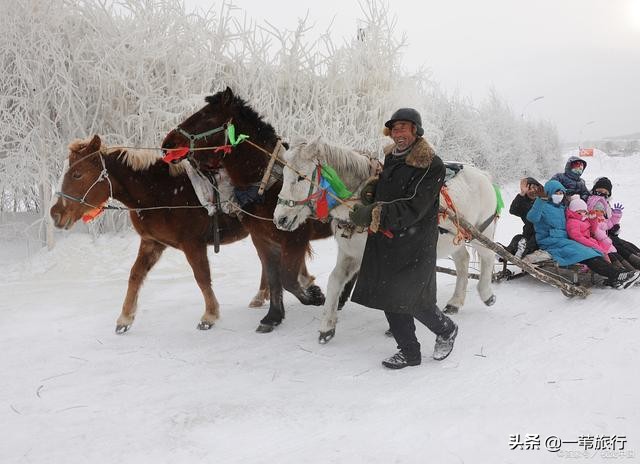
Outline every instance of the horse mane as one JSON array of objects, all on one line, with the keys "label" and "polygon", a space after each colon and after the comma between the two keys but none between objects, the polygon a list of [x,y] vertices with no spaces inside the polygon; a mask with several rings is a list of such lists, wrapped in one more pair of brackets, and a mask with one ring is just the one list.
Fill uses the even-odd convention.
[{"label": "horse mane", "polygon": [[[262,116],[261,116],[240,97],[234,94],[233,99],[232,106],[236,107],[240,117],[251,126],[255,127],[258,134],[260,134],[260,137],[270,141],[276,139],[277,135],[274,128],[268,123],[264,121]],[[205,97],[205,101],[212,106],[221,105],[223,104],[222,98],[223,90],[213,95]]]},{"label": "horse mane", "polygon": [[360,179],[369,177],[371,170],[371,166],[370,162],[373,158],[366,154],[350,148],[331,144],[321,138],[319,138],[305,144],[300,144],[302,148],[298,151],[301,159],[309,161],[317,160],[325,163],[336,169],[336,171],[343,174],[348,173]]},{"label": "horse mane", "polygon": [[[144,171],[148,170],[159,163],[166,164],[162,161],[162,157],[156,150],[142,149],[122,149],[114,148],[112,149],[107,149],[106,154],[117,157],[121,161],[135,171]],[[185,172],[185,167],[180,163],[175,164],[171,163],[169,165],[169,172],[171,176],[177,176]]]},{"label": "horse mane", "polygon": [[[89,145],[89,143],[92,141],[92,137],[89,137],[85,139],[75,139],[70,142],[68,146],[68,150],[72,152],[76,152],[80,151]],[[101,143],[100,149],[102,149],[103,145],[102,140]]]},{"label": "horse mane", "polygon": [[[116,158],[135,171],[144,171],[148,170],[162,160],[162,156],[156,150],[146,149],[141,149],[121,148],[117,147],[109,148],[101,139],[100,152],[105,156],[110,156]],[[92,139],[90,136],[88,139],[76,139],[71,142],[68,147],[71,152],[76,152],[80,151],[88,146]],[[177,176],[185,172],[185,168],[181,163],[176,164],[169,164],[169,172],[171,176]]]}]

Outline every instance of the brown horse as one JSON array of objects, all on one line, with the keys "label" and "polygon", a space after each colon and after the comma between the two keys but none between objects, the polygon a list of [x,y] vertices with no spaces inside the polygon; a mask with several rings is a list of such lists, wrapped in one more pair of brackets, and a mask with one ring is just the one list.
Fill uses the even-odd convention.
[{"label": "brown horse", "polygon": [[[162,146],[165,150],[187,146],[192,150],[189,156],[201,169],[225,169],[233,185],[238,189],[248,192],[255,191],[267,168],[269,158],[262,150],[272,153],[278,142],[278,138],[272,126],[268,124],[244,101],[228,89],[206,98],[207,105],[181,123],[165,137]],[[293,233],[277,229],[272,220],[282,182],[278,181],[244,208],[247,213],[242,215],[241,222],[250,234],[266,273],[271,295],[269,312],[262,320],[257,330],[261,332],[270,331],[284,319],[284,308],[282,300],[282,288],[290,291],[304,304],[323,305],[324,296],[318,286],[301,287],[298,277],[311,240],[332,236],[329,224],[310,221],[302,226]],[[207,147],[221,147],[227,145],[229,121],[233,123],[238,132],[248,135],[251,142],[240,143],[226,152]]]},{"label": "brown horse", "polygon": [[[130,328],[135,316],[139,291],[148,272],[156,263],[167,246],[183,250],[205,299],[205,311],[198,326],[201,330],[210,329],[219,316],[219,305],[211,286],[211,278],[206,246],[212,242],[211,218],[200,204],[183,166],[162,163],[158,155],[152,152],[115,149],[107,150],[97,135],[90,140],[73,142],[69,148],[68,168],[64,174],[59,198],[50,212],[56,226],[67,229],[88,212],[113,197],[132,209],[130,215],[134,228],[142,236],[137,258],[131,269],[127,292],[116,328],[116,333],[124,333]],[[219,218],[220,244],[232,243],[245,237],[249,234],[239,220],[232,216],[221,214]],[[301,271],[306,273],[303,261]]]}]

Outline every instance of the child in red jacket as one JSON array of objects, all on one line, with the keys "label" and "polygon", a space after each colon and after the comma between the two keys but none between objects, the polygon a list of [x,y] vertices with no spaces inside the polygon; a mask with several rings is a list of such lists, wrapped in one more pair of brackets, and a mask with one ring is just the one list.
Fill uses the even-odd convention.
[{"label": "child in red jacket", "polygon": [[567,235],[572,239],[582,244],[602,253],[605,260],[611,261],[608,255],[610,251],[611,245],[610,239],[608,242],[594,238],[591,233],[591,223],[589,220],[586,202],[579,198],[575,198],[569,203],[569,207],[566,210],[566,225]]}]

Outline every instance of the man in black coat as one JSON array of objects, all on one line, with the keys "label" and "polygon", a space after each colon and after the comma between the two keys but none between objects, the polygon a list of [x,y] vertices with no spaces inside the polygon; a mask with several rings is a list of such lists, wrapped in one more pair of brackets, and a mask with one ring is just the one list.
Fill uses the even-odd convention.
[{"label": "man in black coat", "polygon": [[522,233],[514,236],[510,243],[506,248],[511,254],[521,258],[533,252],[538,248],[535,236],[534,226],[526,217],[536,198],[544,195],[543,187],[534,177],[527,177],[520,180],[520,193],[515,197],[510,206],[509,213],[516,216],[520,217],[524,223]]},{"label": "man in black coat", "polygon": [[413,108],[403,108],[396,111],[386,123],[385,134],[391,136],[395,143],[386,149],[384,167],[375,187],[373,202],[367,205],[357,205],[349,217],[356,225],[369,226],[369,234],[357,283],[351,300],[365,306],[383,310],[400,351],[382,362],[385,367],[397,369],[421,364],[420,345],[416,337],[414,318],[425,325],[437,335],[433,356],[437,361],[446,358],[451,352],[459,328],[452,320],[441,312],[436,303],[436,261],[437,255],[439,195],[445,176],[444,164],[424,138],[420,114]]}]

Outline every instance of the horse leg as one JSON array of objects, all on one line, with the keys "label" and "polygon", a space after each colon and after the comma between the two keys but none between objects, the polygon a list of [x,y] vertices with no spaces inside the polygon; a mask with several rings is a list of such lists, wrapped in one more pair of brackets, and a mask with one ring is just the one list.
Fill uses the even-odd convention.
[{"label": "horse leg", "polygon": [[303,261],[301,265],[299,274],[298,279],[299,284],[305,289],[309,287],[314,284],[315,280],[315,276],[309,274],[305,261]]},{"label": "horse leg", "polygon": [[255,308],[262,307],[265,303],[270,297],[268,282],[265,271],[263,266],[261,273],[260,287],[258,291],[249,304],[249,308]]},{"label": "horse leg", "polygon": [[117,320],[116,331],[117,334],[122,334],[128,331],[134,319],[137,308],[137,300],[140,289],[149,271],[158,261],[166,247],[166,246],[156,241],[141,239],[137,257],[130,271],[128,286],[121,313]]},{"label": "horse leg", "polygon": [[341,310],[343,308],[350,297],[358,277],[357,271],[356,273],[346,284],[340,296],[338,304],[338,310]]},{"label": "horse leg", "polygon": [[495,304],[496,298],[493,293],[491,283],[495,260],[495,252],[481,246],[476,247],[475,248],[480,260],[480,272],[479,281],[477,288],[480,298],[488,306]]},{"label": "horse leg", "polygon": [[[298,242],[288,242],[283,246],[282,257],[282,283],[285,289],[297,297],[302,304],[319,306],[325,303],[325,297],[320,287],[314,284],[308,273],[306,267],[305,258],[307,250],[307,246]],[[309,276],[308,281],[308,285],[304,287],[304,283],[300,277],[305,275]]]},{"label": "horse leg", "polygon": [[340,297],[346,284],[356,276],[359,271],[366,242],[367,234],[356,234],[352,238],[347,239],[336,236],[338,247],[338,253],[336,265],[329,276],[327,290],[327,297],[324,306],[322,319],[320,328],[319,343],[324,344],[331,340],[335,335],[335,330],[337,323],[337,312]]},{"label": "horse leg", "polygon": [[213,291],[211,281],[211,275],[207,251],[206,243],[190,243],[183,245],[183,251],[192,269],[196,281],[203,295],[205,302],[205,311],[197,327],[199,330],[207,330],[211,328],[219,317],[219,304]]},{"label": "horse leg", "polygon": [[267,315],[261,321],[255,332],[264,333],[272,332],[275,327],[281,323],[285,316],[283,301],[283,293],[281,277],[281,251],[280,246],[256,239],[252,235],[252,240],[257,251],[262,264],[263,270],[266,270],[266,277],[269,285],[270,297],[270,303]]},{"label": "horse leg", "polygon": [[445,306],[444,312],[450,314],[457,313],[464,303],[466,295],[466,290],[468,282],[468,278],[469,254],[465,246],[461,245],[456,248],[451,255],[454,261],[456,272],[456,281],[454,294]]}]

